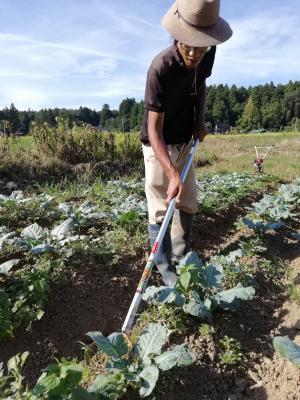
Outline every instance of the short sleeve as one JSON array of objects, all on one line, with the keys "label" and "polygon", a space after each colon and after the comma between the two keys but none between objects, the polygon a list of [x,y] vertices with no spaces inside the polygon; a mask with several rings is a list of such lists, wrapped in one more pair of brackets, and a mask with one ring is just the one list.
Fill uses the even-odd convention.
[{"label": "short sleeve", "polygon": [[158,73],[156,69],[151,66],[148,72],[147,77],[146,87],[145,94],[145,108],[150,111],[160,112],[164,112],[166,95],[163,85],[162,80]]},{"label": "short sleeve", "polygon": [[216,46],[212,46],[212,47],[206,55],[202,61],[199,66],[199,72],[200,80],[203,81],[210,76],[211,76],[212,70],[214,63],[216,50]]}]

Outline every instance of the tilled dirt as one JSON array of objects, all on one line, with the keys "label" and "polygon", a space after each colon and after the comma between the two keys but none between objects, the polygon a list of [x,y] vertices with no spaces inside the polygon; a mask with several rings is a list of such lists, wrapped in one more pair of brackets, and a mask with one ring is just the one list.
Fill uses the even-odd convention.
[{"label": "tilled dirt", "polygon": [[[279,335],[283,336],[287,335],[300,346],[300,305],[294,301],[288,300],[281,281],[266,280],[265,276],[258,271],[255,277],[258,283],[256,296],[254,300],[244,303],[236,313],[218,312],[214,314],[212,324],[214,331],[211,335],[202,337],[199,332],[199,322],[195,321],[190,330],[192,333],[177,338],[178,344],[184,340],[197,357],[196,363],[187,368],[174,370],[164,378],[166,382],[163,386],[169,389],[162,394],[158,394],[155,398],[161,400],[178,400],[183,398],[193,400],[300,400],[300,370],[290,362],[284,359],[274,351],[272,344],[273,337]],[[267,250],[265,255],[276,257],[286,260],[290,263],[293,275],[290,279],[300,290],[300,249],[299,242],[292,241],[286,231],[281,234],[274,234],[267,242]],[[221,366],[219,341],[225,335],[234,338],[242,344],[243,358],[241,365],[233,368]],[[222,247],[227,247],[237,240],[229,237]],[[299,220],[293,223],[293,228],[299,230],[300,225]]]},{"label": "tilled dirt", "polygon": [[254,202],[258,201],[263,195],[259,192],[252,193],[246,198],[241,199],[238,203],[230,205],[226,210],[217,211],[213,213],[205,214],[200,213],[195,215],[195,220],[193,225],[192,246],[194,250],[198,251],[202,258],[206,259],[210,257],[218,251],[220,247],[228,244],[228,240],[232,241],[232,238],[236,229],[234,225],[238,219],[246,215],[247,213],[246,207],[248,207]]},{"label": "tilled dirt", "polygon": [[[300,331],[298,321],[300,317],[300,306],[286,298],[281,284],[272,280],[266,281],[264,275],[258,272],[256,278],[258,282],[257,294],[253,301],[244,303],[236,313],[218,312],[214,314],[212,324],[214,331],[211,335],[201,336],[199,332],[200,321],[191,320],[189,331],[173,339],[177,343],[186,342],[197,357],[196,363],[188,368],[177,369],[164,374],[159,380],[158,387],[154,395],[156,400],[242,400],[300,400],[300,372],[294,365],[275,354],[272,345],[273,335],[287,335],[300,345]],[[55,357],[82,357],[80,341],[89,342],[85,332],[99,330],[106,335],[114,331],[120,330],[145,264],[142,253],[138,257],[125,259],[118,266],[110,268],[99,266],[70,271],[63,283],[51,287],[48,303],[42,320],[34,323],[31,332],[19,330],[12,341],[0,344],[0,360],[6,362],[13,354],[29,350],[30,356],[24,370],[27,382],[32,386],[40,373]],[[206,258],[216,253],[218,249],[233,246],[239,238],[234,232],[234,224],[245,212],[245,201],[215,216],[198,216],[195,222],[193,248]],[[294,283],[300,285],[300,253],[299,244],[291,240],[289,235],[275,234],[267,244],[267,254],[290,261],[294,271]],[[225,335],[235,338],[242,344],[243,360],[240,366],[232,368],[221,366],[219,342]],[[246,200],[246,205],[258,199],[255,195]],[[300,224],[297,220],[292,228],[299,230]],[[157,285],[157,277],[154,273],[153,283]],[[134,395],[125,398],[138,398]]]},{"label": "tilled dirt", "polygon": [[31,333],[20,329],[13,339],[0,345],[0,359],[6,362],[10,357],[19,352],[29,351],[30,355],[24,369],[27,381],[32,386],[40,374],[41,369],[46,367],[49,363],[54,361],[54,357],[81,357],[82,353],[79,341],[90,342],[84,334],[90,331],[100,330],[103,334],[107,335],[114,331],[120,331],[121,327],[140,277],[143,266],[141,258],[138,263],[136,258],[129,258],[119,265],[110,268],[99,265],[92,268],[82,268],[68,273],[63,283],[51,287],[48,301],[43,318],[33,324]]}]

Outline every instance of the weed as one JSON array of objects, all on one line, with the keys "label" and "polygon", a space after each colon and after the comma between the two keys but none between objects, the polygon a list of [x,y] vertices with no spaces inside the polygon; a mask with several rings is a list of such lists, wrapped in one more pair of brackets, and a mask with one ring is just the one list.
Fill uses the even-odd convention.
[{"label": "weed", "polygon": [[140,322],[144,325],[157,322],[167,327],[171,330],[183,331],[187,328],[188,324],[188,319],[187,315],[181,312],[182,311],[172,307],[167,307],[164,305],[158,306],[160,307],[149,306],[149,308],[140,315]]},{"label": "weed", "polygon": [[220,363],[226,367],[239,364],[241,362],[242,358],[241,346],[239,342],[235,339],[227,336],[226,334],[223,339],[220,339],[221,351]]},{"label": "weed", "polygon": [[116,254],[120,253],[120,249],[122,249],[122,252],[127,253],[135,254],[140,251],[141,248],[145,249],[145,243],[147,242],[147,238],[145,232],[147,231],[144,229],[137,229],[132,235],[128,232],[121,226],[117,226],[113,231],[109,231],[105,232],[103,236],[103,240],[107,243],[109,243],[111,248]]},{"label": "weed", "polygon": [[255,237],[250,237],[244,238],[240,240],[239,246],[243,252],[243,254],[247,257],[254,257],[258,254],[256,253],[261,253],[266,250],[266,246],[265,248],[263,244],[264,244],[262,239],[257,236],[253,236]]},{"label": "weed", "polygon": [[292,283],[288,285],[287,290],[287,295],[289,299],[295,302],[299,305],[300,305],[300,289],[293,283]]},{"label": "weed", "polygon": [[201,324],[199,328],[199,332],[201,336],[209,336],[214,333],[214,329],[211,325],[204,323],[202,324]]},{"label": "weed", "polygon": [[139,227],[141,223],[141,219],[137,212],[135,211],[129,211],[121,214],[121,215],[118,222],[122,228],[124,228],[128,233],[132,235],[139,230]]}]

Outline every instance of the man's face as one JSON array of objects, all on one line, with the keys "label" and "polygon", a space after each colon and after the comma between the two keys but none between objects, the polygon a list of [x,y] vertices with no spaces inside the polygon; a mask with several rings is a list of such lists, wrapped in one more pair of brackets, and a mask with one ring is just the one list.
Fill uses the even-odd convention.
[{"label": "man's face", "polygon": [[185,64],[188,69],[192,69],[196,68],[204,56],[210,49],[210,47],[192,47],[184,44],[178,41],[177,46],[179,51],[183,59]]}]

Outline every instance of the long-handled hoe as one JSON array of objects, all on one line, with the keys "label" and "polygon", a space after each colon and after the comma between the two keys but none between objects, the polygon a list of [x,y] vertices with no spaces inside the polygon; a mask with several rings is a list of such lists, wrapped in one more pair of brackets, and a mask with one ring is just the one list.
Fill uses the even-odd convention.
[{"label": "long-handled hoe", "polygon": [[[128,338],[129,333],[133,324],[143,293],[146,288],[148,280],[150,276],[155,260],[155,256],[159,250],[160,247],[171,218],[174,210],[176,201],[176,196],[171,201],[169,205],[164,219],[158,234],[155,242],[152,248],[151,252],[141,278],[136,290],[133,300],[131,304],[123,325],[122,330],[123,335]],[[184,182],[192,162],[199,140],[198,138],[194,142],[183,170],[181,176],[182,183]]]}]

